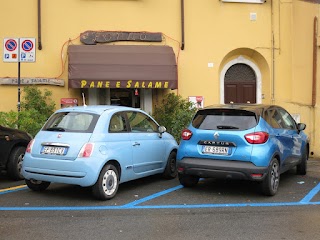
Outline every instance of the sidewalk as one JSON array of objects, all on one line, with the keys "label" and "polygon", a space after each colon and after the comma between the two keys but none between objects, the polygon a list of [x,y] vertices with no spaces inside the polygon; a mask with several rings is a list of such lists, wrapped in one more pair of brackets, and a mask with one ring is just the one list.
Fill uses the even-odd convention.
[{"label": "sidewalk", "polygon": [[320,159],[318,158],[312,158],[310,157],[308,161],[307,170],[307,175],[310,176],[320,178]]}]

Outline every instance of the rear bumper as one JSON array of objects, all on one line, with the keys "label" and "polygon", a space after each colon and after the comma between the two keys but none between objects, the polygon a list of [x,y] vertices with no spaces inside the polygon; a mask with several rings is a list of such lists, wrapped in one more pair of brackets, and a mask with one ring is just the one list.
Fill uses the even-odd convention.
[{"label": "rear bumper", "polygon": [[238,179],[242,179],[246,180],[259,181],[263,180],[266,175],[268,171],[268,167],[256,167],[252,162],[234,161],[215,160],[213,159],[191,158],[184,158],[177,162],[178,172],[180,174],[185,174],[192,175],[205,178],[215,178]]},{"label": "rear bumper", "polygon": [[[64,160],[46,159],[33,157],[29,154],[26,154],[23,162],[22,171],[23,176],[27,179],[33,179],[43,181],[61,183],[79,185],[85,187],[94,185],[99,175],[101,167],[101,163],[97,159],[93,159],[89,160],[84,158],[78,158],[74,160]],[[90,160],[96,162],[96,164],[89,164]]]}]

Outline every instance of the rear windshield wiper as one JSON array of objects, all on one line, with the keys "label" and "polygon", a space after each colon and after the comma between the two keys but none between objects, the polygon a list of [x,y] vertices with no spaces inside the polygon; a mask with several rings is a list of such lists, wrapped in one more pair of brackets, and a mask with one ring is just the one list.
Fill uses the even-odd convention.
[{"label": "rear windshield wiper", "polygon": [[217,128],[220,129],[240,129],[238,127],[225,125],[218,125]]},{"label": "rear windshield wiper", "polygon": [[58,127],[53,127],[45,129],[48,131],[58,131],[63,132],[66,130],[64,128]]}]

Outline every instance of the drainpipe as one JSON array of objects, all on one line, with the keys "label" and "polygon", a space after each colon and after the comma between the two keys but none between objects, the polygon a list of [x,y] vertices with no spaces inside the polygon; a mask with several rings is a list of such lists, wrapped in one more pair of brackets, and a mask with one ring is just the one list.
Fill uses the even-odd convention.
[{"label": "drainpipe", "polygon": [[184,50],[184,44],[185,46],[184,37],[184,0],[181,0],[181,33],[182,37],[181,44],[182,42],[181,46],[181,50]]},{"label": "drainpipe", "polygon": [[317,17],[314,17],[314,23],[313,40],[313,73],[312,90],[312,106],[315,107],[316,103],[316,96],[317,78],[317,32],[318,24]]},{"label": "drainpipe", "polygon": [[274,13],[273,8],[273,1],[270,1],[271,5],[271,103],[274,104],[275,100],[275,69],[274,71],[275,66],[274,47],[275,49],[274,38],[274,22],[273,17]]},{"label": "drainpipe", "polygon": [[[312,105],[313,109],[312,114],[312,120],[313,118],[311,129],[315,129],[317,126],[317,122],[316,124],[317,119],[316,117],[315,108],[317,101],[316,97],[317,79],[317,46],[318,26],[318,21],[317,17],[314,17],[314,21],[313,42],[313,70],[312,89]],[[313,132],[311,134],[311,141],[314,142],[315,142],[316,137],[313,130]],[[314,155],[314,151],[311,151],[310,154],[313,155]]]},{"label": "drainpipe", "polygon": [[38,50],[42,50],[41,35],[41,0],[38,0]]}]

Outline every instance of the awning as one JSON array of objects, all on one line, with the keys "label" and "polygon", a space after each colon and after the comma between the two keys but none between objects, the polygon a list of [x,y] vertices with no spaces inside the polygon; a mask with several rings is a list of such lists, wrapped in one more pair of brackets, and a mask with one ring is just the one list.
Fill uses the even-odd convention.
[{"label": "awning", "polygon": [[69,88],[160,88],[177,89],[177,67],[175,55],[173,49],[168,46],[163,46],[129,45],[70,45],[68,49],[69,59],[68,73],[69,75]]}]

